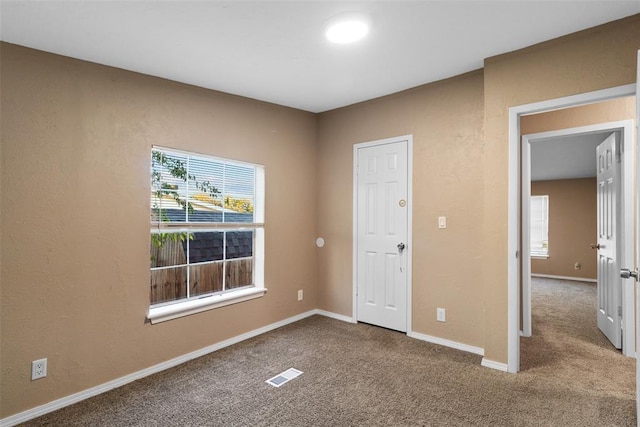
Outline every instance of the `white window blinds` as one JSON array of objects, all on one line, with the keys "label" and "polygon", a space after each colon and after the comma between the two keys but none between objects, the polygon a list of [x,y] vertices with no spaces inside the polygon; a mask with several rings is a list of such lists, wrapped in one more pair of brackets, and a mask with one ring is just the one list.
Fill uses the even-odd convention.
[{"label": "white window blinds", "polygon": [[531,196],[530,201],[530,252],[531,256],[548,256],[548,223],[549,201],[548,195],[542,195],[540,196]]}]

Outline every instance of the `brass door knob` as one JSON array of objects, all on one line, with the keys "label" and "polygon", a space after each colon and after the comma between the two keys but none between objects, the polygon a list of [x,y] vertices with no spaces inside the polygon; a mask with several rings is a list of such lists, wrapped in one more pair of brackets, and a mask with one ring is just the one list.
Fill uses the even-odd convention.
[{"label": "brass door knob", "polygon": [[601,248],[600,244],[592,244],[594,243],[590,244],[590,247],[593,249],[599,249]]}]

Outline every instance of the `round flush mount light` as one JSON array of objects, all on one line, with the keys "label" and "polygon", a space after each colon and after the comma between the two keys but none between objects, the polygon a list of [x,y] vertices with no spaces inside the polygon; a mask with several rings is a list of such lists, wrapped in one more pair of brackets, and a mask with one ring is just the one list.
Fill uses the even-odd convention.
[{"label": "round flush mount light", "polygon": [[328,21],[325,27],[325,37],[331,42],[338,44],[346,44],[355,42],[365,37],[369,31],[369,21],[363,16],[355,14],[344,14],[335,17]]}]

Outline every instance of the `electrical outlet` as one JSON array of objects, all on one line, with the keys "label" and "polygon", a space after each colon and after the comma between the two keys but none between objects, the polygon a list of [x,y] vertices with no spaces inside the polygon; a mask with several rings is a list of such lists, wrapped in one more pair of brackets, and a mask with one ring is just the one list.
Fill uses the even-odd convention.
[{"label": "electrical outlet", "polygon": [[297,295],[298,301],[302,301],[303,299],[303,290],[298,290],[298,297]]},{"label": "electrical outlet", "polygon": [[47,358],[43,358],[38,360],[32,361],[32,371],[31,380],[34,380],[46,377],[47,375]]},{"label": "electrical outlet", "polygon": [[441,322],[445,322],[446,320],[446,310],[443,308],[437,308],[437,321]]}]

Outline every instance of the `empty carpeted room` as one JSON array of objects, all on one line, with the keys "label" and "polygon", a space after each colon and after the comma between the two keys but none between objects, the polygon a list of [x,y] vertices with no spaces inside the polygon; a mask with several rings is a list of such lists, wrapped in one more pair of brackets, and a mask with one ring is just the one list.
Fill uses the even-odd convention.
[{"label": "empty carpeted room", "polygon": [[[27,425],[85,426],[518,425],[637,425],[638,269],[637,88],[640,41],[640,2],[634,1],[284,1],[61,1],[0,0],[0,426]],[[571,175],[568,171],[584,159],[593,171]],[[549,173],[555,163],[562,174]]]}]

